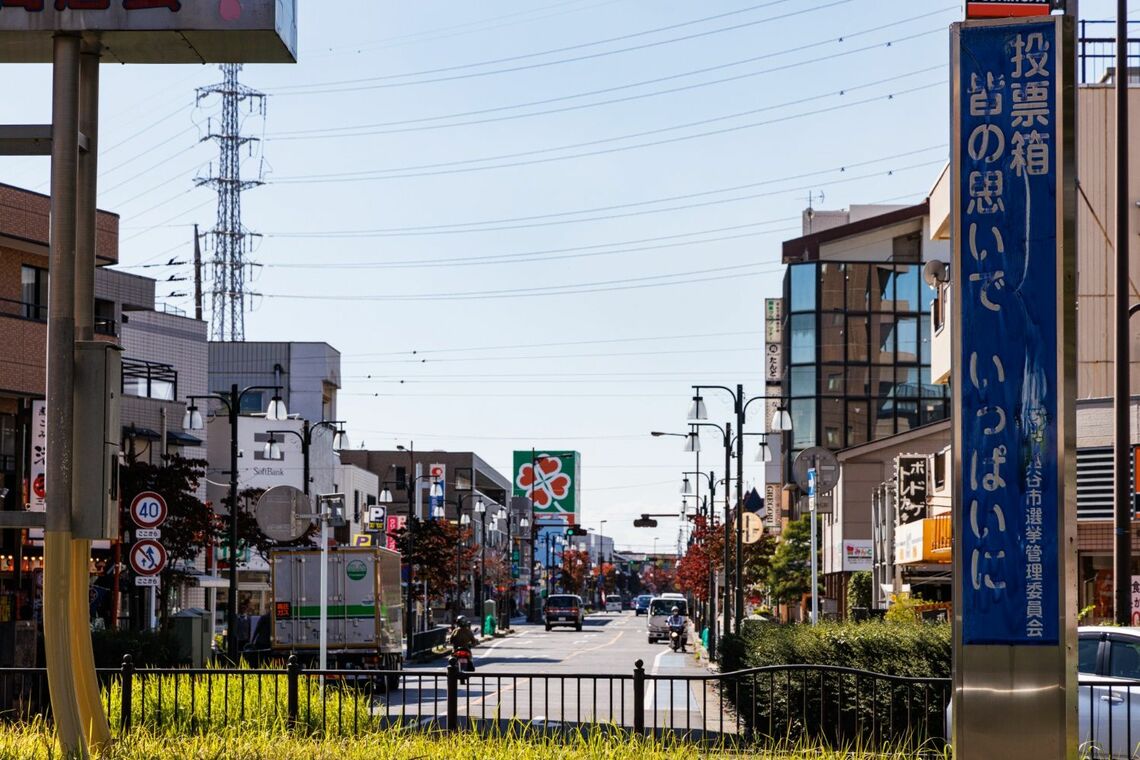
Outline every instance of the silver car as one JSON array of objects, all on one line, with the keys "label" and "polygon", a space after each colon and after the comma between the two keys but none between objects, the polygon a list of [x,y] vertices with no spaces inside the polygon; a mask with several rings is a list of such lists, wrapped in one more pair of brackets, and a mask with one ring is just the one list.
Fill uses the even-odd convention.
[{"label": "silver car", "polygon": [[673,607],[677,607],[682,616],[688,617],[687,601],[682,597],[667,596],[655,597],[649,603],[647,627],[649,644],[655,643],[660,640],[669,641],[669,629],[666,623]]},{"label": "silver car", "polygon": [[[1082,756],[1096,759],[1109,758],[1116,760],[1140,760],[1140,627],[1083,626],[1078,628],[1078,737]],[[950,736],[952,704],[946,707],[946,736]]]}]

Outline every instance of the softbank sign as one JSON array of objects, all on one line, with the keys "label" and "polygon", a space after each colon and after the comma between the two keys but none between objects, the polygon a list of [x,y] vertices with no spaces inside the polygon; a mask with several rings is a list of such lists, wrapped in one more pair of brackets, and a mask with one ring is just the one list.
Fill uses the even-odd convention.
[{"label": "softbank sign", "polygon": [[[238,468],[239,490],[255,489],[264,490],[280,485],[289,485],[304,490],[304,459],[300,436],[304,427],[301,419],[269,420],[263,417],[242,417],[238,420]],[[210,469],[208,491],[209,499],[218,505],[228,492],[228,482],[230,429],[228,419],[222,415],[209,419],[208,450]],[[325,428],[318,428],[311,432],[310,461],[310,494],[332,493],[335,458],[332,448],[332,433]],[[281,454],[279,459],[268,459],[265,450],[271,436]]]}]

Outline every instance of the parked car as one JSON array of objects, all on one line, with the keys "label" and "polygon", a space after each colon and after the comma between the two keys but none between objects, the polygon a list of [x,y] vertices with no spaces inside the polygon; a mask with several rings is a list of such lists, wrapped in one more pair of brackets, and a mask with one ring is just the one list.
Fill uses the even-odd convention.
[{"label": "parked car", "polygon": [[[1140,756],[1140,627],[1084,626],[1078,628],[1078,743],[1087,757],[1138,760]],[[946,707],[947,737],[951,733],[952,703]]]},{"label": "parked car", "polygon": [[643,594],[636,597],[633,602],[634,611],[636,616],[648,613],[649,606],[653,596],[649,594]]},{"label": "parked car", "polygon": [[577,631],[582,631],[584,612],[584,605],[580,596],[567,594],[556,594],[547,597],[544,607],[544,617],[545,627],[548,632],[556,625],[574,627]]},{"label": "parked car", "polygon": [[672,594],[652,598],[649,605],[647,627],[649,644],[669,640],[669,629],[666,623],[673,607],[677,607],[681,615],[688,617],[687,601],[680,594]]}]

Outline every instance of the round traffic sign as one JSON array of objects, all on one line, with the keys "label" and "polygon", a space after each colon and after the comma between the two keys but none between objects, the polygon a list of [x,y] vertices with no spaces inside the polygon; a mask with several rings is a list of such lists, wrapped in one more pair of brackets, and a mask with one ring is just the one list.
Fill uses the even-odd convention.
[{"label": "round traffic sign", "polygon": [[148,491],[137,494],[132,501],[130,509],[133,522],[140,528],[155,528],[159,526],[166,520],[168,513],[168,508],[164,498],[158,493]]},{"label": "round traffic sign", "polygon": [[812,447],[801,452],[795,459],[793,463],[793,474],[798,485],[805,493],[809,491],[808,470],[814,468],[816,472],[816,495],[824,495],[833,490],[838,483],[840,475],[840,466],[836,455],[828,449],[821,447]]},{"label": "round traffic sign", "polygon": [[167,559],[167,552],[160,543],[151,539],[145,539],[135,543],[130,550],[130,564],[135,573],[145,576],[157,575],[165,566]]},{"label": "round traffic sign", "polygon": [[307,516],[314,512],[309,498],[302,490],[290,485],[279,485],[266,490],[259,498],[255,507],[255,518],[260,530],[268,537],[279,542],[294,541],[304,535],[312,525],[313,519]]},{"label": "round traffic sign", "polygon": [[764,528],[762,519],[758,514],[746,511],[742,514],[743,524],[742,542],[745,544],[753,544],[759,541],[763,533]]}]

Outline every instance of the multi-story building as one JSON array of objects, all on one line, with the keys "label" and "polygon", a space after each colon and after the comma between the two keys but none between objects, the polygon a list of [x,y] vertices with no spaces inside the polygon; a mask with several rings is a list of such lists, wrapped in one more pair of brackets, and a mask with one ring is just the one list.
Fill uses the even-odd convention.
[{"label": "multi-story building", "polygon": [[[94,330],[96,339],[120,343],[123,349],[123,380],[121,410],[123,457],[159,463],[164,453],[177,453],[190,458],[203,456],[204,436],[183,430],[180,395],[205,391],[206,323],[155,306],[155,280],[109,269],[118,259],[118,215],[99,210],[96,216],[96,269],[94,287]],[[50,278],[48,245],[50,197],[8,185],[0,185],[0,352],[5,358],[0,364],[0,508],[42,510],[45,490],[43,420],[52,412],[45,407],[47,298]],[[0,531],[0,663],[13,661],[15,647],[10,645],[15,625],[35,618],[37,586],[34,578],[42,564],[41,534],[33,532]],[[100,572],[110,560],[107,542],[95,542],[90,563],[94,572]]]},{"label": "multi-story building", "polygon": [[[860,478],[850,478],[819,503],[824,508],[822,546],[823,610],[842,611],[847,576],[862,566],[871,541],[871,490],[885,478],[886,455],[876,443],[906,432],[909,438],[921,438],[949,414],[948,387],[932,382],[929,312],[934,293],[923,284],[922,269],[927,260],[948,260],[948,242],[931,239],[928,201],[911,206],[853,206],[847,211],[806,211],[803,236],[783,243],[783,262],[787,264],[782,302],[782,395],[791,417],[792,431],[783,435],[782,485],[794,483],[790,468],[799,452],[817,446],[862,457]],[[793,486],[787,503],[803,507],[803,496]]]},{"label": "multi-story building", "polygon": [[[507,545],[507,516],[510,520],[511,563],[517,575],[503,599],[513,598],[515,609],[521,610],[531,603],[531,591],[538,592],[537,578],[533,579],[536,546],[541,540],[528,499],[512,498],[511,480],[473,452],[390,450],[346,450],[340,452],[341,463],[361,468],[377,477],[379,488],[391,494],[391,501],[382,505],[386,510],[386,534],[404,528],[410,514],[422,519],[469,520],[475,545],[483,549],[505,550]],[[481,590],[476,582],[468,585],[475,593],[465,593],[460,601],[462,608],[474,612],[484,599],[496,598],[498,592],[488,581]],[[443,490],[438,500],[443,513],[433,515],[431,491],[437,483]],[[452,606],[437,600],[441,615]],[[476,510],[480,502],[483,508],[482,514]]]}]

